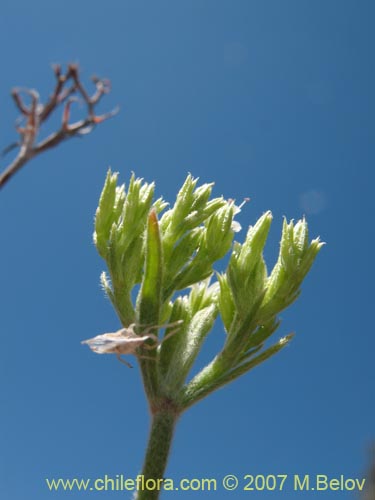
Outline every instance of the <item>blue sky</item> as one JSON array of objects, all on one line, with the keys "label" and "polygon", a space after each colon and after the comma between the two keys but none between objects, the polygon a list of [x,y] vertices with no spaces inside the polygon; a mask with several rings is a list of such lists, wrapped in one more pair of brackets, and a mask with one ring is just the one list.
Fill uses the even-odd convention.
[{"label": "blue sky", "polygon": [[[327,243],[303,287],[302,297],[283,315],[278,338],[294,330],[297,334],[291,345],[279,355],[190,410],[179,422],[167,477],[221,477],[226,474],[326,474],[332,476],[362,477],[366,468],[368,447],[375,437],[374,372],[375,345],[372,314],[374,271],[373,261],[374,105],[374,4],[369,1],[245,0],[137,1],[77,2],[17,1],[3,0],[0,15],[1,70],[0,91],[0,127],[2,148],[16,138],[13,124],[17,114],[8,93],[12,86],[36,86],[45,98],[54,83],[49,63],[79,61],[85,81],[93,72],[112,79],[113,91],[103,102],[102,110],[121,105],[121,113],[83,139],[71,141],[29,163],[0,193],[2,278],[0,288],[2,349],[0,361],[1,419],[0,491],[4,499],[85,498],[85,493],[50,493],[44,483],[46,477],[93,477],[122,474],[132,477],[140,471],[148,429],[148,414],[137,369],[130,371],[110,356],[96,357],[79,341],[119,326],[118,320],[99,287],[99,274],[105,268],[92,243],[93,217],[108,165],[126,182],[131,172],[157,183],[157,192],[171,201],[188,171],[205,182],[215,181],[215,195],[251,200],[239,216],[243,227],[253,223],[267,209],[275,216],[265,255],[270,268],[275,261],[283,216],[298,218],[306,213],[312,237],[319,235]],[[225,337],[219,324],[211,335],[200,362],[211,359]],[[313,493],[295,493],[288,487],[277,498],[316,498]],[[249,491],[218,492],[216,498],[248,498]],[[273,493],[254,492],[252,498],[266,498]],[[199,498],[199,493],[184,493],[181,498]],[[354,498],[351,493],[339,493],[340,498]],[[339,494],[323,492],[320,499]]]}]

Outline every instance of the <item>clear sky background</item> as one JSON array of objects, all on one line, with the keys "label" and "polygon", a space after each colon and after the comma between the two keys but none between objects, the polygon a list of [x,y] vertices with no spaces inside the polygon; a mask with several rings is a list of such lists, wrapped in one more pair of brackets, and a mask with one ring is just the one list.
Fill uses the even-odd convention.
[{"label": "clear sky background", "polygon": [[[0,358],[1,412],[0,496],[12,500],[62,498],[131,498],[124,493],[50,493],[44,483],[46,477],[97,477],[120,474],[133,478],[141,469],[149,422],[138,369],[129,370],[110,356],[95,356],[79,341],[119,327],[118,319],[99,287],[99,274],[105,268],[92,243],[93,216],[109,164],[127,182],[131,171],[157,184],[157,193],[172,201],[187,172],[216,183],[214,194],[238,199],[252,197],[238,218],[245,228],[269,208],[275,216],[265,255],[270,268],[277,254],[283,215],[295,219],[307,214],[312,238],[319,235],[327,242],[303,287],[301,299],[282,315],[282,324],[274,339],[293,331],[297,334],[291,345],[271,360],[192,408],[180,420],[167,473],[168,478],[221,477],[226,474],[326,474],[330,476],[362,477],[366,469],[370,442],[375,439],[373,290],[374,286],[374,87],[374,2],[349,0],[279,0],[83,1],[2,0],[0,11],[0,116],[1,148],[15,140],[14,119],[18,116],[8,92],[15,85],[37,87],[45,98],[54,83],[49,63],[79,61],[86,83],[93,72],[111,78],[114,90],[103,102],[102,111],[119,104],[122,113],[81,140],[73,140],[31,162],[0,192],[1,238],[0,328],[2,349]],[[222,491],[208,495],[213,498],[317,498],[317,493],[294,493],[288,485],[282,493]],[[217,324],[198,363],[210,360],[225,338],[222,328]],[[319,498],[356,498],[352,493],[324,493]],[[182,499],[202,498],[202,493],[180,493]]]}]

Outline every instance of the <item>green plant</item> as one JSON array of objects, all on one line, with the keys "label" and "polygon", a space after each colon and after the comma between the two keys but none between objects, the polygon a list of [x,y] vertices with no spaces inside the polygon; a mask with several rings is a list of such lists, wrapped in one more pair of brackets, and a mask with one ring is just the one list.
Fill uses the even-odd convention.
[{"label": "green plant", "polygon": [[[104,272],[101,277],[102,286],[113,304],[128,337],[137,333],[141,335],[151,327],[164,324],[165,337],[179,324],[178,330],[155,349],[149,348],[156,341],[146,334],[136,347],[124,352],[137,354],[152,418],[151,432],[143,470],[145,481],[163,478],[176,421],[185,410],[215,390],[234,380],[278,352],[290,342],[292,334],[269,346],[264,344],[279,326],[278,314],[295,300],[300,292],[300,286],[322,245],[318,239],[308,242],[308,228],[305,220],[284,222],[278,260],[269,276],[263,256],[263,251],[272,219],[271,213],[267,212],[248,230],[244,243],[232,242],[238,225],[233,218],[241,208],[221,197],[210,199],[212,184],[197,185],[197,180],[189,175],[178,194],[174,206],[166,211],[167,205],[161,197],[153,202],[154,186],[132,176],[127,190],[117,184],[118,175],[109,171],[96,214],[94,240],[99,253],[107,263],[109,276]],[[206,367],[189,381],[189,374],[200,349],[219,314],[227,334],[223,348]],[[225,273],[215,273],[213,265],[231,251],[229,262]],[[138,499],[157,499],[160,491],[138,491]],[[132,302],[132,293],[135,286],[139,287],[136,301]]]}]

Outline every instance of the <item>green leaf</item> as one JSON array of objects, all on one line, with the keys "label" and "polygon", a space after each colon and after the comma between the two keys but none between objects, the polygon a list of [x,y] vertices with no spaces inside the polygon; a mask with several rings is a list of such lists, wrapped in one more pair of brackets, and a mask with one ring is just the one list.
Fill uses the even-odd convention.
[{"label": "green leaf", "polygon": [[[163,256],[158,221],[156,213],[153,209],[149,215],[147,228],[146,245],[145,266],[143,279],[137,300],[137,316],[138,320],[137,324],[144,326],[158,327],[159,323],[161,307],[161,297],[163,274]],[[147,350],[144,347],[141,351],[140,364],[146,392],[150,401],[157,399],[160,390],[156,360],[157,350],[153,349]],[[157,329],[152,332],[157,335]],[[150,340],[150,344],[154,343]]]},{"label": "green leaf", "polygon": [[230,330],[236,313],[236,309],[231,290],[228,283],[227,274],[217,274],[220,287],[219,302],[219,306],[220,314],[227,334]]},{"label": "green leaf", "polygon": [[235,243],[227,270],[227,276],[229,285],[240,321],[247,317],[251,313],[255,315],[256,310],[265,291],[267,272],[264,260],[262,254],[272,220],[272,216],[270,212],[266,212],[257,222],[255,226],[249,228],[244,244]]},{"label": "green leaf", "polygon": [[106,179],[100,198],[98,207],[96,211],[95,220],[95,230],[93,238],[97,249],[100,255],[106,259],[108,250],[107,246],[110,234],[111,228],[116,216],[114,209],[116,197],[116,188],[118,173],[113,174],[109,168]]},{"label": "green leaf", "polygon": [[231,203],[227,203],[218,209],[209,219],[207,223],[207,229],[205,237],[205,244],[212,263],[224,257],[231,248],[234,234],[232,227],[234,213],[233,204]]},{"label": "green leaf", "polygon": [[278,260],[267,281],[267,291],[264,298],[259,315],[263,321],[266,321],[280,312],[296,300],[300,293],[300,287],[302,282],[313,263],[323,244],[317,239],[313,240],[309,246],[308,241],[308,228],[305,220],[298,221],[295,226],[292,221],[288,224],[284,218],[282,235]]},{"label": "green leaf", "polygon": [[163,295],[168,296],[169,292],[175,289],[175,285],[174,283],[178,274],[181,273],[182,269],[186,267],[190,261],[193,255],[199,247],[199,244],[202,238],[204,231],[204,227],[199,227],[187,232],[177,243],[174,247],[167,262],[165,262],[165,287],[166,293]]},{"label": "green leaf", "polygon": [[160,372],[164,379],[172,361],[175,357],[175,353],[180,343],[183,342],[182,337],[185,336],[186,331],[191,319],[191,311],[188,296],[178,296],[173,304],[170,316],[167,322],[169,324],[175,324],[180,321],[182,321],[181,325],[177,328],[174,326],[165,329],[165,336],[173,330],[177,330],[173,336],[160,346],[159,363]]},{"label": "green leaf", "polygon": [[139,324],[146,325],[158,325],[160,320],[161,300],[161,295],[163,280],[163,258],[162,247],[157,216],[154,210],[149,213],[146,244],[145,267],[144,274],[138,300],[137,315],[139,319]]},{"label": "green leaf", "polygon": [[[291,340],[293,336],[292,334],[279,340],[278,343],[270,347],[248,361],[241,364],[223,373],[215,373],[213,366],[217,359],[210,365],[203,370],[188,384],[180,395],[179,402],[184,409],[188,408],[214,391],[231,382],[273,356],[286,346]],[[209,371],[213,372],[218,376],[207,377]]]},{"label": "green leaf", "polygon": [[189,324],[184,325],[184,335],[179,336],[179,342],[175,349],[174,355],[170,362],[167,373],[164,378],[164,384],[170,394],[175,394],[182,386],[196,358],[207,335],[211,330],[217,316],[217,308],[216,304],[211,304],[195,313]]}]

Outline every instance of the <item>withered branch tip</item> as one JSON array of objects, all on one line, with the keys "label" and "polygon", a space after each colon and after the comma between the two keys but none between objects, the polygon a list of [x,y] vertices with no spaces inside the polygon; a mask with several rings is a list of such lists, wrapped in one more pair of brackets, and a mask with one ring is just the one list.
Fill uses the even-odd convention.
[{"label": "withered branch tip", "polygon": [[[119,112],[117,107],[110,112],[100,115],[96,115],[95,108],[103,96],[111,91],[110,80],[100,78],[95,75],[91,79],[95,86],[94,92],[90,95],[81,81],[78,64],[68,64],[65,74],[60,64],[53,64],[52,68],[55,78],[55,86],[52,93],[43,105],[38,92],[34,89],[12,88],[11,95],[17,108],[21,114],[22,127],[17,121],[16,129],[20,137],[18,141],[4,149],[3,156],[16,147],[20,148],[18,154],[14,160],[0,175],[0,190],[15,173],[30,160],[39,154],[58,145],[65,140],[75,136],[79,137],[92,131],[95,126],[112,117]],[[61,127],[44,139],[37,140],[42,125],[59,106],[63,106],[62,112]],[[83,102],[86,108],[86,117],[74,123],[69,123],[71,103],[78,100]],[[25,95],[30,97],[30,104],[26,104],[24,100]]]}]

